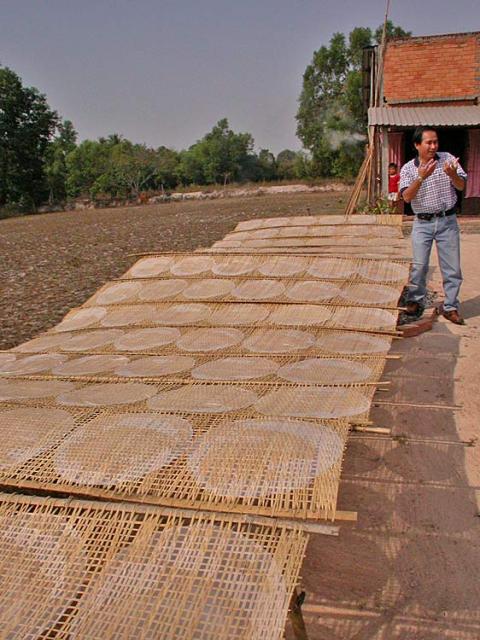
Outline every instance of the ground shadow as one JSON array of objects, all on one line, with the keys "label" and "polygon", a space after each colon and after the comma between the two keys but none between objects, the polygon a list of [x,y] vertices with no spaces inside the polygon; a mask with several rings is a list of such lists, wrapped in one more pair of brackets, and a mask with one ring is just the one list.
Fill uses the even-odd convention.
[{"label": "ground shadow", "polygon": [[[403,354],[403,361],[390,361],[384,375],[393,381],[389,392],[377,394],[371,417],[377,425],[393,427],[393,438],[352,435],[345,460],[339,499],[339,509],[358,509],[359,519],[355,526],[342,525],[340,537],[312,536],[303,568],[303,587],[307,593],[304,613],[310,640],[477,640],[480,636],[480,584],[476,578],[480,567],[480,550],[475,487],[469,486],[465,470],[466,444],[460,441],[456,428],[454,402],[454,373],[459,351],[459,337],[453,334],[446,323],[437,323],[432,331],[419,337],[395,342],[392,353]],[[427,407],[410,406],[405,403],[431,405]],[[471,304],[472,309],[480,303],[477,297]]]},{"label": "ground shadow", "polygon": [[480,316],[480,295],[465,301],[462,301],[461,306],[461,315],[466,319],[476,318]]}]

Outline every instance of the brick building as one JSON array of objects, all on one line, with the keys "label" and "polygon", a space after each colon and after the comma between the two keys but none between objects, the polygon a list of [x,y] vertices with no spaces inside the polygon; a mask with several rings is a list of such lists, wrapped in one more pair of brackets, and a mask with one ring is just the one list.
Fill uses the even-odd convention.
[{"label": "brick building", "polygon": [[369,126],[376,128],[381,149],[380,162],[381,169],[382,191],[386,192],[388,182],[387,175],[388,162],[394,161],[400,166],[416,155],[411,141],[414,128],[419,125],[430,125],[437,129],[440,141],[440,149],[458,156],[469,177],[466,191],[461,197],[460,204],[462,213],[480,213],[480,32],[402,38],[389,41],[385,50],[384,71],[380,87],[380,94],[375,103],[371,88],[375,84],[377,48],[369,48],[364,54],[364,98],[368,113]]}]

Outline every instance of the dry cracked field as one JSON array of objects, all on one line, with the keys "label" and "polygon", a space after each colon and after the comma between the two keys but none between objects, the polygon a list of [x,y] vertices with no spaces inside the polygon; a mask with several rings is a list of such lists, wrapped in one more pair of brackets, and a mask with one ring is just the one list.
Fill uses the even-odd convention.
[{"label": "dry cracked field", "polygon": [[81,304],[105,282],[122,274],[135,260],[130,254],[155,250],[184,251],[210,245],[235,227],[239,221],[255,217],[262,217],[324,213],[343,213],[348,195],[344,193],[316,193],[312,194],[287,194],[228,199],[224,200],[177,203],[125,208],[53,213],[0,220],[0,349],[10,348],[53,326],[72,308]]}]

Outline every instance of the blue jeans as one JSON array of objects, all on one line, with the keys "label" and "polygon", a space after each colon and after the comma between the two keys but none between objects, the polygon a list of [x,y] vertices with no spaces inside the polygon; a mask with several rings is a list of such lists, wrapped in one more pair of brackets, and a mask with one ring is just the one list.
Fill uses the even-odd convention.
[{"label": "blue jeans", "polygon": [[460,234],[456,215],[440,217],[435,217],[431,221],[421,220],[415,217],[412,230],[413,262],[408,294],[408,302],[422,302],[426,294],[426,281],[432,244],[436,242],[437,252],[442,275],[445,298],[443,307],[445,311],[457,310],[459,306],[458,294],[463,279],[460,262]]}]

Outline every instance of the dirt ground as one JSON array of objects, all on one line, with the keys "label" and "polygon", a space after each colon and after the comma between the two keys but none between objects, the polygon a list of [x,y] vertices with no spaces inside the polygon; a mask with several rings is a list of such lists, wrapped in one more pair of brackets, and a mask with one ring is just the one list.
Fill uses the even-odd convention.
[{"label": "dirt ground", "polygon": [[54,213],[0,220],[0,349],[10,348],[53,326],[72,308],[81,304],[105,282],[122,274],[136,260],[129,254],[154,250],[185,251],[212,244],[234,228],[239,221],[248,218],[323,213],[343,213],[348,193],[315,193],[311,194],[284,194],[209,201],[196,201],[126,208]]},{"label": "dirt ground", "polygon": [[[357,524],[342,524],[340,537],[312,536],[303,568],[302,588],[308,592],[304,612],[310,640],[478,640],[480,636],[480,517],[480,462],[478,451],[480,404],[480,274],[478,267],[480,236],[469,229],[462,237],[464,277],[462,296],[466,327],[457,327],[440,319],[432,331],[416,338],[396,341],[392,352],[403,355],[403,360],[390,360],[383,379],[393,381],[388,391],[379,393],[371,416],[376,425],[392,427],[393,437],[353,434],[346,454],[338,508],[359,511]],[[6,349],[57,323],[69,308],[80,304],[106,280],[121,274],[134,260],[127,254],[156,249],[189,249],[207,245],[224,236],[239,220],[261,216],[339,212],[347,195],[296,194],[217,202],[182,203],[131,209],[45,215],[0,221],[0,279],[3,288],[0,306],[0,344]]]},{"label": "dirt ground", "polygon": [[[462,234],[464,283],[461,296],[466,326],[456,326],[441,318],[431,331],[415,338],[395,341],[393,352],[404,356],[400,361],[389,361],[383,378],[392,382],[389,392],[379,392],[372,416],[375,425],[392,427],[393,437],[352,435],[346,455],[339,497],[339,509],[359,511],[356,525],[342,524],[339,538],[315,536],[310,540],[304,565],[302,586],[307,592],[304,613],[310,640],[478,640],[480,635],[480,460],[478,452],[480,431],[480,274],[478,268],[480,237],[477,233]],[[440,291],[438,267],[433,267],[433,282]]]}]

